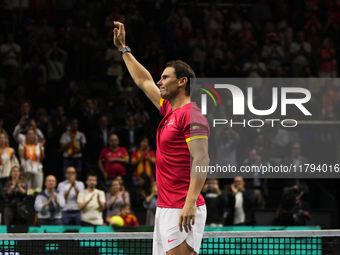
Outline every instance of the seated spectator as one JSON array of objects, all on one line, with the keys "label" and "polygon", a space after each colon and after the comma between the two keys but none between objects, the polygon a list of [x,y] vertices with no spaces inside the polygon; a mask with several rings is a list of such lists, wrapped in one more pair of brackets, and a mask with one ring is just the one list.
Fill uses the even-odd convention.
[{"label": "seated spectator", "polygon": [[144,208],[147,209],[146,220],[146,221],[145,225],[150,226],[154,226],[155,222],[155,216],[157,205],[158,198],[158,194],[157,183],[155,182],[153,182],[151,186],[151,194],[148,196],[146,198],[143,203]]},{"label": "seated spectator", "polygon": [[15,152],[13,148],[9,147],[9,143],[8,138],[6,134],[0,132],[0,154],[1,152],[0,161],[0,177],[9,177],[11,169],[15,166],[19,167],[19,162],[15,155]]},{"label": "seated spectator", "polygon": [[141,173],[146,173],[150,177],[150,181],[152,182],[154,174],[155,154],[154,150],[150,150],[149,141],[147,137],[143,137],[140,141],[140,144],[139,149],[133,152],[131,158],[131,164],[135,169],[135,178],[138,180]]},{"label": "seated spectator", "polygon": [[62,210],[63,220],[63,225],[81,225],[81,213],[78,208],[77,199],[78,194],[83,191],[85,187],[83,182],[79,181],[76,181],[76,175],[77,175],[75,167],[68,167],[66,170],[66,180],[58,184],[58,191],[64,195],[65,201],[65,205]]},{"label": "seated spectator", "polygon": [[126,190],[122,191],[121,188],[120,184],[118,180],[113,180],[110,187],[108,192],[106,194],[106,209],[107,207],[106,217],[107,217],[111,218],[112,216],[119,215],[120,213],[120,209],[122,205],[126,204],[130,205],[130,197],[129,192],[125,191]]},{"label": "seated spectator", "polygon": [[19,144],[19,153],[21,161],[21,164],[24,170],[25,174],[25,180],[28,186],[28,189],[33,189],[33,190],[37,188],[41,191],[43,184],[43,166],[42,161],[45,157],[45,151],[44,147],[36,142],[37,140],[35,131],[33,128],[29,128],[26,134],[26,144]]},{"label": "seated spectator", "polygon": [[103,212],[105,208],[105,195],[104,191],[96,189],[97,183],[97,175],[89,173],[87,177],[86,183],[88,188],[79,193],[77,198],[78,208],[81,212],[81,225],[86,226],[103,225]]},{"label": "seated spectator", "polygon": [[202,190],[202,194],[206,202],[207,210],[207,220],[206,224],[210,226],[213,226],[222,227],[224,222],[224,210],[227,208],[228,204],[228,196],[225,190],[220,190],[219,186],[219,182],[218,179],[213,178],[209,178],[211,179],[208,179]]},{"label": "seated spectator", "polygon": [[306,225],[306,221],[310,220],[311,216],[309,212],[309,203],[301,199],[303,192],[298,185],[294,185],[291,187],[285,188],[282,195],[279,207],[276,213],[275,222],[276,225],[285,226],[302,226]]},{"label": "seated spectator", "polygon": [[5,197],[6,198],[3,219],[4,217],[4,224],[7,226],[23,224],[27,224],[27,219],[28,213],[26,209],[26,203],[27,184],[23,181],[20,168],[18,166],[14,166],[10,171],[9,177],[4,187]]},{"label": "seated spectator", "polygon": [[102,172],[106,181],[106,185],[110,185],[112,180],[118,175],[124,176],[126,173],[126,166],[129,162],[129,155],[127,151],[124,147],[119,147],[119,137],[115,134],[111,134],[108,142],[109,146],[103,149],[102,150],[99,157],[98,165]]},{"label": "seated spectator", "polygon": [[236,176],[233,183],[231,185],[231,193],[228,197],[229,203],[229,212],[226,221],[226,225],[255,225],[255,218],[253,208],[255,202],[255,198],[254,194],[252,190],[245,189],[245,184],[244,179],[240,176]]},{"label": "seated spectator", "polygon": [[82,152],[84,151],[86,142],[86,138],[84,134],[78,130],[78,119],[71,119],[69,126],[69,130],[63,133],[60,139],[61,149],[63,152],[63,172],[65,177],[67,167],[72,166],[76,168],[78,178],[82,177],[81,176],[82,170],[82,156],[83,156]]},{"label": "seated spectator", "polygon": [[38,214],[38,226],[45,225],[62,225],[62,208],[64,207],[65,203],[64,195],[56,190],[57,185],[57,181],[54,175],[48,175],[45,180],[45,185],[46,189],[38,194],[35,200],[34,208]]},{"label": "seated spectator", "polygon": [[[126,204],[121,206],[120,211],[121,212],[120,215],[124,221],[124,226],[139,226],[139,223],[135,215],[132,215],[131,212],[130,205]],[[107,218],[107,220],[111,225],[115,225],[115,222],[110,220],[110,218]]]}]

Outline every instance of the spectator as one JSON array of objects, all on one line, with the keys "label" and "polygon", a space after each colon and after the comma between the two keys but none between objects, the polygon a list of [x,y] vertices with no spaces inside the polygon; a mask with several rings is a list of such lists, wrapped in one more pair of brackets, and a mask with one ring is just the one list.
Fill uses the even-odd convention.
[{"label": "spectator", "polygon": [[17,166],[13,166],[10,171],[8,180],[4,186],[5,198],[6,198],[3,219],[4,217],[4,224],[7,226],[23,224],[26,224],[28,219],[27,220],[28,213],[26,209],[26,202],[27,184],[23,181],[20,168]]},{"label": "spectator", "polygon": [[27,185],[28,185],[28,189],[33,189],[33,190],[37,188],[41,190],[43,185],[43,166],[42,162],[45,157],[45,150],[42,144],[37,143],[37,139],[35,131],[33,128],[28,128],[26,135],[26,144],[19,144],[19,153],[21,160],[21,164],[23,167],[25,173],[25,177]]},{"label": "spectator", "polygon": [[216,163],[221,166],[237,166],[236,155],[237,151],[236,150],[239,144],[240,138],[239,134],[237,133],[228,125],[226,129],[217,129],[215,134],[215,138],[214,140],[216,148]]},{"label": "spectator", "polygon": [[324,119],[335,120],[337,117],[337,113],[336,115],[339,97],[338,92],[334,89],[333,88],[332,80],[327,80],[326,82],[325,89],[322,96],[322,106],[321,117]]},{"label": "spectator", "polygon": [[11,33],[10,32],[7,36],[7,42],[1,45],[0,48],[0,52],[2,59],[2,65],[5,66],[13,66],[17,67],[20,65],[21,47],[16,43],[15,42],[14,35]]},{"label": "spectator", "polygon": [[[5,115],[14,123],[10,123],[11,125],[18,123],[19,119],[24,117],[26,118],[33,117],[33,108],[31,102],[24,96],[25,92],[24,87],[20,86],[16,88],[16,89],[12,96],[8,100],[4,108]],[[28,111],[26,111],[27,109],[25,105],[23,105],[27,103],[28,105]]]},{"label": "spectator", "polygon": [[126,125],[124,129],[119,132],[119,137],[121,138],[121,142],[122,146],[126,148],[129,152],[130,153],[137,149],[137,142],[139,141],[141,134],[141,129],[136,126],[136,122],[135,118],[131,115],[127,114],[129,115],[126,118]]},{"label": "spectator", "polygon": [[[22,117],[24,118],[21,118],[18,124],[15,128],[13,132],[13,136],[15,140],[19,145],[21,144],[25,144],[26,142],[26,136],[25,134],[27,133],[28,129],[33,129],[35,133],[37,141],[38,142],[42,145],[44,145],[46,142],[44,135],[41,130],[37,128],[35,120],[33,119]],[[25,102],[24,105],[27,105]]]},{"label": "spectator", "polygon": [[104,115],[102,115],[99,119],[97,127],[94,134],[92,144],[93,142],[93,157],[96,157],[96,161],[98,159],[97,157],[100,153],[102,149],[108,146],[109,137],[114,131],[114,127],[110,127],[108,117]]},{"label": "spectator", "polygon": [[[282,162],[283,167],[284,166],[294,166],[296,170],[297,169],[301,169],[304,173],[306,169],[306,164],[309,164],[309,159],[301,155],[301,144],[299,143],[293,143],[291,146],[291,152],[290,156],[284,158]],[[287,179],[285,182],[286,186],[290,186],[297,185],[301,188],[305,195],[309,193],[309,189],[308,185],[304,180],[298,179]]]},{"label": "spectator", "polygon": [[[123,218],[124,222],[124,226],[139,226],[139,223],[135,215],[132,215],[131,212],[130,205],[126,204],[124,205],[122,205],[120,210],[121,212],[120,216]],[[110,224],[115,225],[115,223],[110,221],[109,222]]]},{"label": "spectator", "polygon": [[290,46],[290,53],[292,64],[292,71],[293,77],[302,77],[303,75],[303,68],[307,65],[309,65],[309,59],[311,55],[311,47],[310,43],[306,42],[305,39],[305,34],[302,30],[297,33],[297,40],[296,42],[292,42]]},{"label": "spectator", "polygon": [[57,185],[57,181],[54,175],[48,175],[45,180],[45,185],[46,189],[38,194],[35,200],[34,208],[38,214],[38,226],[45,225],[62,225],[62,208],[64,207],[65,203],[64,195],[56,190]]},{"label": "spectator", "polygon": [[222,227],[225,219],[224,218],[224,213],[227,208],[228,204],[228,196],[225,190],[220,190],[219,183],[218,179],[214,178],[209,178],[211,179],[208,179],[202,190],[202,194],[206,202],[207,210],[207,220],[206,224],[210,226],[218,227]]},{"label": "spectator", "polygon": [[255,202],[255,198],[254,194],[252,190],[245,189],[245,184],[244,179],[240,176],[236,176],[233,183],[231,185],[232,194],[230,194],[228,198],[229,200],[229,212],[226,221],[226,225],[255,225],[255,218],[253,208]]},{"label": "spectator", "polygon": [[318,71],[319,73],[319,77],[322,78],[333,78],[337,77],[337,67],[336,52],[335,52],[333,40],[327,37],[324,41],[323,45],[319,48],[318,53],[320,62]]},{"label": "spectator", "polygon": [[72,166],[76,168],[78,178],[82,177],[81,176],[82,170],[82,156],[83,156],[82,152],[84,151],[86,142],[86,138],[84,134],[78,130],[78,119],[72,119],[69,124],[69,130],[63,133],[60,139],[61,149],[63,152],[63,172],[65,177],[67,167]]},{"label": "spectator", "polygon": [[138,184],[137,193],[134,197],[134,201],[133,204],[138,207],[142,207],[143,206],[143,202],[146,198],[146,197],[150,195],[151,189],[151,184],[150,177],[149,175],[145,173],[141,173],[138,179]]},{"label": "spectator", "polygon": [[145,173],[150,177],[150,181],[152,182],[154,174],[155,154],[154,150],[150,150],[149,143],[149,141],[147,137],[143,137],[140,141],[140,145],[139,149],[133,152],[131,158],[131,164],[135,169],[134,171],[136,180],[138,180],[141,173]]},{"label": "spectator", "polygon": [[51,147],[55,148],[59,147],[59,142],[60,138],[65,131],[66,131],[67,125],[67,118],[65,114],[65,110],[63,106],[58,106],[56,109],[55,118],[51,120],[50,121],[48,133],[48,138],[49,144],[53,143]]},{"label": "spectator", "polygon": [[[253,190],[256,201],[254,205],[255,208],[260,209],[264,209],[265,207],[265,198],[269,196],[267,186],[266,179],[258,178],[260,177],[260,173],[256,172],[253,173],[253,178],[250,179],[246,181],[246,187]],[[244,160],[243,165],[244,166],[251,166],[249,167],[255,166],[259,168],[260,168],[260,165],[268,165],[268,162],[261,158],[262,157],[258,154],[256,149],[250,149],[248,153],[248,158]]]},{"label": "spectator", "polygon": [[294,185],[291,187],[285,188],[282,195],[279,207],[276,213],[275,221],[276,225],[285,226],[302,226],[306,225],[306,222],[312,218],[309,212],[309,206],[308,202],[301,200],[303,193],[298,185]]},{"label": "spectator", "polygon": [[97,183],[97,176],[94,174],[88,174],[86,182],[88,188],[79,193],[77,198],[78,208],[81,212],[81,222],[82,226],[86,226],[103,225],[103,216],[102,212],[105,208],[105,195],[104,191],[96,189]]},{"label": "spectator", "polygon": [[[1,132],[0,133],[0,177],[8,177],[10,176],[10,172],[14,166],[19,167],[19,163],[17,158],[16,158],[14,149],[10,147],[9,146],[9,142],[6,134]],[[20,177],[21,179],[21,174]]]},{"label": "spectator", "polygon": [[281,128],[280,123],[276,122],[275,121],[274,126],[268,136],[269,145],[269,149],[271,153],[271,157],[270,161],[274,163],[278,164],[281,162],[282,158],[284,155],[287,144],[288,145],[289,141],[289,137],[288,133],[285,129]]},{"label": "spectator", "polygon": [[158,196],[158,191],[156,182],[153,182],[151,185],[151,194],[148,196],[146,198],[143,203],[144,208],[147,209],[146,220],[145,226],[154,226],[155,222],[155,215],[157,206]]},{"label": "spectator", "polygon": [[283,60],[284,56],[284,51],[282,47],[279,43],[279,39],[276,33],[269,33],[271,34],[267,35],[268,44],[264,45],[262,49],[262,57],[267,66],[267,69],[269,73],[269,76],[272,77],[276,68],[276,67],[281,66],[281,61]]},{"label": "spectator", "polygon": [[253,22],[258,32],[261,32],[266,23],[272,21],[273,15],[272,17],[272,12],[270,8],[270,7],[266,1],[267,0],[260,0],[260,1],[253,5],[252,12]]},{"label": "spectator", "polygon": [[120,213],[120,209],[122,205],[126,204],[130,205],[130,197],[129,192],[128,192],[124,190],[122,192],[120,183],[116,180],[113,180],[110,187],[108,192],[106,194],[106,209],[107,207],[106,217],[107,217],[111,218],[112,216],[119,215]]},{"label": "spectator", "polygon": [[93,137],[94,135],[95,130],[97,126],[100,115],[98,110],[97,109],[96,103],[94,99],[89,98],[84,101],[82,115],[80,119],[80,125],[85,134],[86,137]]},{"label": "spectator", "polygon": [[[67,52],[57,47],[57,42],[53,42],[53,46],[46,54],[46,59],[48,70],[48,75],[47,79],[50,81],[60,81],[64,76],[64,69],[65,63],[67,56]],[[54,89],[58,89],[56,86]]]},{"label": "spectator", "polygon": [[85,187],[83,182],[75,180],[77,175],[75,167],[68,167],[66,170],[66,180],[59,183],[58,187],[58,191],[62,193],[65,199],[65,205],[62,210],[63,220],[63,225],[81,225],[81,213],[78,208],[77,199],[78,194],[83,191]]},{"label": "spectator", "polygon": [[126,173],[126,166],[129,162],[129,156],[127,150],[123,147],[118,146],[119,144],[119,137],[115,134],[111,134],[109,138],[109,146],[103,149],[102,150],[99,157],[98,165],[102,172],[106,181],[106,185],[110,185],[112,180],[118,175],[124,176]]},{"label": "spectator", "polygon": [[252,78],[257,78],[264,77],[266,70],[266,65],[262,62],[259,61],[258,54],[255,52],[253,52],[251,56],[251,61],[244,64],[243,69],[243,70],[245,77]]},{"label": "spectator", "polygon": [[189,41],[189,45],[192,53],[193,68],[197,73],[201,72],[204,68],[204,65],[206,57],[206,51],[207,43],[204,37],[204,34],[201,28],[196,28],[194,37]]}]

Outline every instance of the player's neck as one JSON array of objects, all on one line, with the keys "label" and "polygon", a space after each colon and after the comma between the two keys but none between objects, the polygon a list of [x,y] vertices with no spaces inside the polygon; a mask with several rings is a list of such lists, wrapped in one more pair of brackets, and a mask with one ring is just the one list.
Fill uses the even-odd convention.
[{"label": "player's neck", "polygon": [[171,104],[172,108],[173,111],[179,108],[181,108],[185,105],[191,102],[190,97],[185,95],[186,94],[180,94],[178,95],[172,99],[169,100],[170,104]]}]

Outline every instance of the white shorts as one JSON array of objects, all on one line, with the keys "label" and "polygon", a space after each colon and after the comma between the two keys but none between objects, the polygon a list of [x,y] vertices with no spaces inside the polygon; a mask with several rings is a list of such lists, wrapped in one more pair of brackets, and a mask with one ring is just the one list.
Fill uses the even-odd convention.
[{"label": "white shorts", "polygon": [[182,232],[180,232],[178,224],[179,220],[179,216],[182,209],[166,208],[161,207],[157,207],[156,211],[155,220],[155,224],[153,238],[153,255],[166,255],[166,252],[178,246],[184,242],[182,241],[186,241],[189,246],[193,248],[197,255],[199,251],[202,239],[205,225],[207,212],[206,211],[206,206],[202,205],[197,208],[195,220],[195,224],[192,228],[187,234],[184,229],[184,227]]}]

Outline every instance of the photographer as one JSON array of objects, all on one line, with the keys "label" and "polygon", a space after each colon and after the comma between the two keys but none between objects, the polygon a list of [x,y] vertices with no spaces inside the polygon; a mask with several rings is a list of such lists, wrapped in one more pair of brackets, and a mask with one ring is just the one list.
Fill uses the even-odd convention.
[{"label": "photographer", "polygon": [[231,193],[228,198],[229,200],[229,213],[226,220],[226,225],[255,225],[255,218],[253,210],[253,207],[255,203],[255,196],[253,190],[245,189],[245,183],[244,179],[240,176],[236,176],[233,183],[231,185]]},{"label": "photographer", "polygon": [[293,185],[292,187],[284,188],[283,194],[281,200],[279,207],[276,213],[275,221],[275,225],[286,226],[299,226],[306,225],[307,220],[311,220],[311,216],[309,212],[309,206],[308,202],[301,200],[303,193],[302,189],[297,185]]},{"label": "photographer", "polygon": [[207,210],[207,220],[206,224],[210,226],[213,226],[222,227],[224,222],[224,209],[227,207],[228,203],[228,198],[227,194],[224,190],[220,190],[219,183],[218,179],[213,178],[209,178],[211,179],[208,179],[202,190],[202,194],[206,202]]}]

